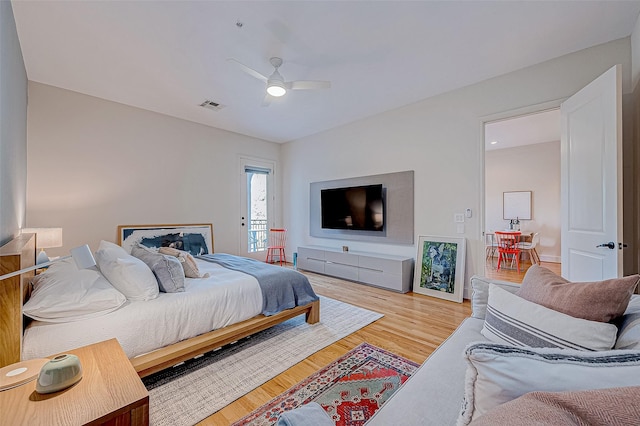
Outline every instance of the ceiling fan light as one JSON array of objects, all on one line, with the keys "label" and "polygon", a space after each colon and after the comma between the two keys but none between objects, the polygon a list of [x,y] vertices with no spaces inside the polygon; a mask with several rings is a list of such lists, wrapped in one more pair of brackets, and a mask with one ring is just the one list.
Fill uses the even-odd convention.
[{"label": "ceiling fan light", "polygon": [[277,82],[271,82],[268,84],[267,91],[268,94],[275,97],[280,97],[286,94],[286,89],[283,84],[280,84],[282,83],[275,81]]}]

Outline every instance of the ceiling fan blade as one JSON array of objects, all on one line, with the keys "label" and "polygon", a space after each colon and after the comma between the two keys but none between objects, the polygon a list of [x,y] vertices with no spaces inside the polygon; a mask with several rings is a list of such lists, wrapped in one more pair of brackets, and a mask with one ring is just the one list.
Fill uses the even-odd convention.
[{"label": "ceiling fan blade", "polygon": [[270,105],[272,100],[275,99],[271,95],[267,93],[265,96],[261,105],[262,107],[266,107]]},{"label": "ceiling fan blade", "polygon": [[227,60],[234,63],[235,64],[242,70],[246,73],[262,81],[267,82],[268,78],[257,71],[251,68],[232,58],[228,58]]},{"label": "ceiling fan blade", "polygon": [[285,85],[288,89],[293,90],[302,90],[323,89],[327,89],[331,87],[331,82],[327,81],[293,81],[291,82],[286,82]]}]

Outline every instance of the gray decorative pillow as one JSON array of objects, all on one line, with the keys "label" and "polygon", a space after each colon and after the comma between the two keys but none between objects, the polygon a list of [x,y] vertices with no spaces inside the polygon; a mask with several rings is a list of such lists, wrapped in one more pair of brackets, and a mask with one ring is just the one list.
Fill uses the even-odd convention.
[{"label": "gray decorative pillow", "polygon": [[185,278],[183,267],[178,259],[172,256],[164,255],[154,251],[142,245],[139,244],[132,247],[131,254],[144,262],[151,269],[157,280],[160,291],[167,293],[184,292]]}]

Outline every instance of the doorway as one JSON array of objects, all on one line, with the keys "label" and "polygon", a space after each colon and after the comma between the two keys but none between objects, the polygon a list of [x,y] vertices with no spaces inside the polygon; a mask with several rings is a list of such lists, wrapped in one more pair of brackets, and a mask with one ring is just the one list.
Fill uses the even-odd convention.
[{"label": "doorway", "polygon": [[267,160],[242,157],[240,161],[241,177],[241,205],[240,209],[241,227],[240,255],[259,260],[264,260],[266,255],[268,234],[268,229],[275,226],[274,209],[275,197],[273,179],[276,164]]},{"label": "doorway", "polygon": [[[527,269],[531,266],[531,255],[519,254],[520,273],[513,261],[502,263],[499,272],[497,268],[498,259],[497,244],[494,232],[519,228],[522,242],[535,243],[535,249],[543,265],[555,272],[560,273],[561,245],[560,149],[561,127],[559,108],[554,107],[484,122],[485,190],[484,211],[485,253],[485,276],[506,281],[521,282]],[[513,194],[526,195],[531,202],[527,207],[530,214],[523,217],[510,217],[506,202]]]}]

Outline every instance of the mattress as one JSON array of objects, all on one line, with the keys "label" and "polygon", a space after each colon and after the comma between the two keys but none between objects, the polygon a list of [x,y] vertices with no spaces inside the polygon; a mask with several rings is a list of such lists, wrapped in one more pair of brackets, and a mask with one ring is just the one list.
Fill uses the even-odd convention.
[{"label": "mattress", "polygon": [[87,320],[63,323],[54,323],[34,321],[26,328],[23,339],[22,359],[26,360],[44,357],[108,339],[116,338],[129,358],[144,354],[160,348],[200,334],[246,320],[259,314],[263,304],[261,291],[257,279],[244,273],[230,270],[213,263],[197,261],[201,273],[209,273],[210,277],[197,279],[186,278],[185,292],[177,293],[162,293],[155,299],[148,301],[128,301],[120,308],[108,314]]}]

